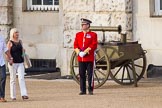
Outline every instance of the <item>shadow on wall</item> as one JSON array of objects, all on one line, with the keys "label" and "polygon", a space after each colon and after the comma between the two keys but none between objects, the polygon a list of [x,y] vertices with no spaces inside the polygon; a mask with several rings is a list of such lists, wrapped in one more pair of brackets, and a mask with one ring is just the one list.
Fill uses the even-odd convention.
[{"label": "shadow on wall", "polygon": [[56,59],[30,59],[31,61],[32,67],[27,69],[25,69],[25,72],[29,73],[32,72],[53,72],[60,71],[58,69],[60,68],[56,68]]},{"label": "shadow on wall", "polygon": [[152,64],[149,64],[147,70],[147,77],[149,78],[162,77],[162,66],[156,66]]}]

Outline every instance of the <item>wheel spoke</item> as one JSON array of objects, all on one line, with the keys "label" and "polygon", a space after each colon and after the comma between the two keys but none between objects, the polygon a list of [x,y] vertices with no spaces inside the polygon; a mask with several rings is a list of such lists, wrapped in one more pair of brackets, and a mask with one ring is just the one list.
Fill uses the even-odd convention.
[{"label": "wheel spoke", "polygon": [[128,66],[132,71],[133,69],[129,64]]},{"label": "wheel spoke", "polygon": [[129,80],[130,80],[131,83],[132,81],[132,79],[131,79],[128,67],[126,65],[126,68]]},{"label": "wheel spoke", "polygon": [[107,67],[107,65],[101,65],[97,64],[96,67],[99,67],[97,68],[102,67]]},{"label": "wheel spoke", "polygon": [[135,64],[133,65],[141,68],[143,68],[143,66]]},{"label": "wheel spoke", "polygon": [[121,81],[123,82],[124,77],[125,65],[123,68],[122,78]]},{"label": "wheel spoke", "polygon": [[96,62],[96,63],[104,58],[105,56],[103,54],[103,56],[97,59]]},{"label": "wheel spoke", "polygon": [[97,75],[95,71],[94,73],[95,78],[96,77],[98,83],[100,83],[98,76]]},{"label": "wheel spoke", "polygon": [[106,74],[105,74],[98,69],[95,69],[104,76],[106,76]]},{"label": "wheel spoke", "polygon": [[[133,68],[129,65],[128,66],[132,71],[133,73]],[[136,75],[138,79],[140,77],[137,73],[136,71]]]},{"label": "wheel spoke", "polygon": [[137,73],[136,71],[136,75],[138,79],[140,77]]},{"label": "wheel spoke", "polygon": [[118,70],[113,76],[116,77],[116,76],[123,66],[121,66]]}]

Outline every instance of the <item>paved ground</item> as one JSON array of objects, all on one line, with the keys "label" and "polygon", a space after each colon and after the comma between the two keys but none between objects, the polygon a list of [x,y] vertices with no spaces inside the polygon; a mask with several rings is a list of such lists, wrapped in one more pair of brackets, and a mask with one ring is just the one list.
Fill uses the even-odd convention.
[{"label": "paved ground", "polygon": [[[145,79],[141,80],[138,84],[138,87],[130,86],[123,86],[119,85],[112,81],[108,81],[100,88],[95,90],[93,96],[88,95],[80,96],[78,95],[79,91],[79,87],[73,80],[69,79],[55,79],[53,80],[41,79],[43,75],[39,76],[39,78],[35,76],[26,76],[26,82],[30,99],[24,102],[21,98],[18,86],[18,83],[17,86],[17,99],[16,101],[12,101],[9,97],[9,78],[7,78],[6,91],[6,99],[9,101],[6,103],[0,103],[0,108],[162,108],[162,80],[161,78],[157,79]],[[53,76],[50,74],[48,74],[48,76]]]}]

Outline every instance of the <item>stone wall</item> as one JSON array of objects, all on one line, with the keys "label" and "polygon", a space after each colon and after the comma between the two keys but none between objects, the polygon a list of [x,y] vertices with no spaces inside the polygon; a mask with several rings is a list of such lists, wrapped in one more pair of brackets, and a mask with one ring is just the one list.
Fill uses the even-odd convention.
[{"label": "stone wall", "polygon": [[[67,59],[63,57],[62,57],[61,52],[61,50],[64,50],[63,45],[63,40],[62,29],[59,23],[61,23],[61,18],[60,20],[59,15],[61,11],[30,11],[26,10],[26,5],[27,7],[26,1],[28,0],[14,0],[13,7],[13,12],[14,16],[13,21],[13,26],[17,28],[19,31],[20,37],[23,42],[23,44],[27,54],[28,54],[31,59],[56,59],[57,66],[56,67],[62,68],[66,68],[66,65],[62,65],[62,58],[65,60]],[[62,51],[64,55],[66,51]]]},{"label": "stone wall", "polygon": [[[81,30],[80,21],[81,18],[86,18],[90,19],[93,23],[92,22],[91,26],[116,26],[121,25],[123,31],[127,31],[127,34],[128,40],[132,40],[132,0],[62,0],[62,9],[63,13],[62,17],[63,25],[64,44],[64,48],[70,48],[72,49],[73,45],[73,42],[75,37],[75,33]],[[114,32],[105,32],[106,36],[106,41],[116,40],[120,40],[120,36],[118,33]],[[97,32],[98,36],[98,41],[101,41],[102,39],[102,34],[101,32]],[[68,59],[70,56],[70,55],[66,55]],[[69,62],[71,61],[67,61],[67,65],[69,65]],[[71,50],[70,50],[68,51],[71,52],[73,51]],[[66,62],[64,62],[65,64],[66,66]],[[72,53],[67,53],[70,54]]]},{"label": "stone wall", "polygon": [[133,5],[133,30],[134,40],[137,40],[141,43],[144,50],[147,50],[147,55],[146,53],[147,59],[147,65],[152,64],[160,66],[162,66],[162,41],[161,43],[162,38],[161,34],[162,22],[162,17],[158,16],[154,16],[153,18],[152,14],[156,11],[154,11],[154,0],[134,0]]},{"label": "stone wall", "polygon": [[59,61],[60,54],[59,52],[61,44],[60,45],[62,39],[58,39],[60,38],[59,33],[59,15],[58,11],[30,11],[24,10],[27,5],[26,2],[26,0],[14,0],[13,12],[14,16],[13,21],[13,26],[17,28],[19,31],[21,40],[23,41],[23,44],[27,54],[28,54],[30,58],[35,59],[56,59],[57,61],[57,67],[60,67],[60,59]]},{"label": "stone wall", "polygon": [[[131,39],[132,35],[132,0],[79,0],[81,1],[73,0],[63,0],[63,11],[64,17],[63,15],[64,27],[64,47],[72,47],[72,43],[74,39],[75,33],[81,29],[80,26],[80,20],[82,17],[85,18],[92,20],[92,26],[116,26],[121,25],[123,30],[128,32],[128,39]],[[106,36],[108,41],[111,40],[120,40],[120,36],[116,33],[108,32],[106,32]],[[99,36],[99,41],[100,39],[103,36]]]},{"label": "stone wall", "polygon": [[11,0],[0,0],[0,26],[1,34],[6,38],[7,38],[10,28],[12,25],[13,10],[12,5],[13,7],[13,1]]},{"label": "stone wall", "polygon": [[[82,17],[92,20],[92,26],[115,26],[122,25],[123,31],[127,31],[129,39],[132,39],[132,0],[60,0],[60,6],[59,13],[47,12],[23,12],[22,1],[14,0],[13,7],[12,6],[12,0],[0,0],[0,28],[2,29],[2,33],[7,38],[9,29],[12,25],[20,30],[20,34],[25,46],[26,50],[31,58],[40,59],[38,58],[53,59],[57,59],[57,66],[61,68],[61,75],[66,75],[70,73],[70,60],[71,54],[73,50],[73,42],[75,37],[75,33],[81,30],[80,21]],[[120,36],[118,33],[110,32],[106,32],[106,41],[115,40],[120,40]],[[102,40],[102,33],[97,31],[98,35],[98,41]],[[50,16],[48,18],[45,16]],[[13,17],[13,13],[14,15],[14,19]]]}]

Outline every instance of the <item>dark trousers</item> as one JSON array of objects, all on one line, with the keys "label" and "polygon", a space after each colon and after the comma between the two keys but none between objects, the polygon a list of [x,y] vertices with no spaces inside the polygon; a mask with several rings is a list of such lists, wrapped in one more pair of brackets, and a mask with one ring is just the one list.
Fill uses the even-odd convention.
[{"label": "dark trousers", "polygon": [[6,78],[6,69],[5,65],[1,66],[0,67],[0,98],[4,98],[5,96],[5,92]]},{"label": "dark trousers", "polygon": [[85,94],[86,90],[86,72],[87,70],[88,80],[88,89],[89,91],[93,91],[94,82],[93,79],[93,70],[94,72],[93,67],[93,62],[79,62],[79,68],[80,82],[80,88],[81,92],[84,92]]}]

